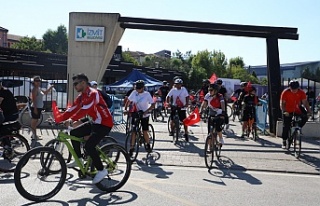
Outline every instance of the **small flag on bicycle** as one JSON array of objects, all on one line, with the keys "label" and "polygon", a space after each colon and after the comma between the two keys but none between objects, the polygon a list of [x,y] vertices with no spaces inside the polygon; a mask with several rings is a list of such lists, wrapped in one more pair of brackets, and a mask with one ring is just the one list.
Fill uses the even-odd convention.
[{"label": "small flag on bicycle", "polygon": [[52,111],[55,122],[59,123],[60,122],[62,121],[60,120],[61,118],[59,110],[57,106],[57,105],[56,101],[52,101]]},{"label": "small flag on bicycle", "polygon": [[186,118],[183,121],[184,125],[189,126],[193,125],[199,122],[200,122],[200,118],[199,109],[196,107],[192,113]]}]

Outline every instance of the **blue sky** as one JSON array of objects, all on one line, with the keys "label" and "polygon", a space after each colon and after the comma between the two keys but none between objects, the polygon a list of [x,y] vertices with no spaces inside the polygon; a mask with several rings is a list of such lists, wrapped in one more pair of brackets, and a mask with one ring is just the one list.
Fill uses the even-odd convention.
[{"label": "blue sky", "polygon": [[[0,26],[8,29],[10,34],[41,38],[48,29],[56,30],[59,25],[64,25],[68,28],[68,23],[69,12],[89,12],[120,13],[121,16],[194,21],[267,26],[273,26],[294,27],[298,28],[299,40],[279,40],[280,63],[289,63],[305,61],[320,61],[320,1],[316,0],[244,0],[240,1],[230,0],[183,0],[161,0],[157,1],[143,0],[95,0],[91,1],[67,0],[57,0],[53,1],[33,0],[24,1],[20,0],[3,1],[0,5]],[[210,51],[219,50],[223,52],[228,59],[239,56],[243,58],[246,65],[266,65],[266,48],[265,39],[227,36],[168,32],[163,32],[126,29],[120,43],[124,50],[141,51],[148,53],[153,53],[165,49],[171,50],[173,52],[179,50],[184,53],[190,50],[194,53],[206,49]]]}]

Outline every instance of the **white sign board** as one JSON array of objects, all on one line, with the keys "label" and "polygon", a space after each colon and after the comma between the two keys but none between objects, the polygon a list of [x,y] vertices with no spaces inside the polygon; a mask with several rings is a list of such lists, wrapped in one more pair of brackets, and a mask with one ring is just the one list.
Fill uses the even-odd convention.
[{"label": "white sign board", "polygon": [[105,36],[105,27],[101,27],[83,26],[76,26],[75,31],[75,41],[81,41],[100,42],[104,42]]}]

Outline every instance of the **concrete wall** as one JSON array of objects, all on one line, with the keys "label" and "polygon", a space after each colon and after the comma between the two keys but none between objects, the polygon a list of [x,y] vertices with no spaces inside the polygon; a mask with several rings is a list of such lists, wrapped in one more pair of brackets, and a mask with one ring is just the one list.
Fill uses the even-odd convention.
[{"label": "concrete wall", "polygon": [[[320,138],[320,122],[307,122],[305,126],[302,129],[302,134],[306,137],[316,137]],[[282,121],[277,121],[276,136],[281,137],[282,133],[283,126]]]},{"label": "concrete wall", "polygon": [[[72,101],[77,94],[76,92],[73,92],[72,80],[72,76],[79,73],[84,73],[88,75],[89,81],[93,80],[100,82],[109,63],[113,55],[123,34],[124,30],[120,26],[118,19],[121,14],[99,13],[71,12],[69,15],[69,29],[68,52],[68,73],[69,77],[68,99]],[[105,42],[99,42],[75,41],[75,30],[76,26],[84,26],[101,27],[105,27]]]}]

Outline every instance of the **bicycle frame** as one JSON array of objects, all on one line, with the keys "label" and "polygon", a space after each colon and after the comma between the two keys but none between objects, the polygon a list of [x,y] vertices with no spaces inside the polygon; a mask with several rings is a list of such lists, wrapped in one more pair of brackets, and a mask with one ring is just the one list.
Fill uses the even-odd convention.
[{"label": "bicycle frame", "polygon": [[[82,174],[87,174],[92,175],[96,174],[97,171],[91,171],[90,172],[89,167],[91,167],[92,162],[92,158],[89,156],[88,155],[87,163],[88,164],[84,165],[80,162],[79,158],[76,153],[73,147],[69,141],[68,140],[78,141],[78,142],[82,143],[87,142],[82,138],[81,138],[69,135],[64,132],[60,131],[57,136],[56,139],[60,142],[66,145],[69,151],[73,157],[76,163],[79,167]],[[96,146],[96,148],[98,152],[101,156],[102,160],[106,162],[111,165],[114,165],[113,161],[110,160],[103,152],[100,148],[101,147]]]}]

